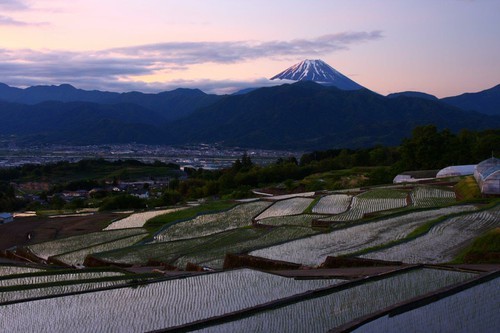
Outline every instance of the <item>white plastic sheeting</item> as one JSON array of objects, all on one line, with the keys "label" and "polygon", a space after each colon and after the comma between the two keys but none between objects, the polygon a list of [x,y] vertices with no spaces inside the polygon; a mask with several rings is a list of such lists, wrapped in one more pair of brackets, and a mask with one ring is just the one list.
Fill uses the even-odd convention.
[{"label": "white plastic sheeting", "polygon": [[437,174],[436,178],[443,178],[460,176],[471,175],[475,172],[476,165],[458,165],[456,166],[449,166],[440,170]]},{"label": "white plastic sheeting", "polygon": [[482,162],[477,165],[474,172],[474,176],[483,194],[496,195],[500,194],[500,159],[493,157]]}]

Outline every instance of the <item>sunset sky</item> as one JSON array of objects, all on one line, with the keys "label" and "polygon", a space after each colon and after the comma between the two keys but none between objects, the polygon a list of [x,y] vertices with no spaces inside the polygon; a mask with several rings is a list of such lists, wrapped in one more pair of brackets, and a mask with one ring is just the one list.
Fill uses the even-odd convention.
[{"label": "sunset sky", "polygon": [[303,59],[321,59],[358,83],[381,94],[409,90],[423,91],[443,97],[487,89],[500,83],[500,0],[323,0],[257,0],[245,1],[223,0],[32,0],[0,0],[0,82],[19,87],[41,84],[56,84],[69,83],[79,88],[118,91],[136,90],[154,92],[182,87],[199,88],[206,92],[227,93],[243,88],[270,85],[268,78]]}]

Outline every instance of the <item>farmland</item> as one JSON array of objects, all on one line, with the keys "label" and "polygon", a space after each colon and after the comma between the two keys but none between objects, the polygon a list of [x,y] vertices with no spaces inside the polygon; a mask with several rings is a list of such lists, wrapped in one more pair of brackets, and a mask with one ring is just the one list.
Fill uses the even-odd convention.
[{"label": "farmland", "polygon": [[382,211],[405,207],[407,206],[406,193],[398,191],[381,189],[383,190],[374,190],[363,193],[354,197],[353,196],[349,211],[323,219],[325,221],[355,221],[363,218],[365,214]]},{"label": "farmland", "polygon": [[[138,288],[122,288],[63,297],[51,298],[30,302],[1,306],[0,310],[3,326],[11,332],[25,332],[39,323],[38,319],[51,317],[51,330],[59,332],[68,331],[90,331],[141,332],[174,326],[246,308],[309,290],[333,285],[340,282],[339,280],[316,280],[304,281],[284,278],[251,270],[238,270],[154,283]],[[92,324],[83,326],[79,325],[94,313],[100,313],[92,322]],[[52,316],[54,309],[66,309],[57,316]],[[126,309],[134,309],[139,311],[135,315]],[[203,311],[191,311],[196,308]],[[246,284],[246,288],[239,287]],[[189,296],[196,295],[196,299]]]},{"label": "farmland", "polygon": [[[424,294],[432,290],[468,279],[472,276],[466,273],[426,270],[416,270],[401,274],[378,281],[371,281],[361,285],[330,293],[324,296],[303,301],[269,311],[259,313],[250,317],[204,330],[208,332],[237,332],[243,330],[250,332],[324,332],[388,305],[396,303],[409,298]],[[308,312],[307,316],[301,315]]]},{"label": "farmland", "polygon": [[313,199],[303,198],[296,197],[298,198],[292,198],[280,201],[278,201],[255,218],[256,220],[260,220],[271,217],[287,216],[292,215],[297,215],[302,213],[313,201]]},{"label": "farmland", "polygon": [[498,315],[498,300],[500,297],[500,279],[497,278],[459,293],[422,307],[394,316],[385,316],[368,323],[355,330],[356,333],[387,332],[391,330],[401,332],[407,332],[415,328],[421,331],[432,332],[442,332],[446,331],[453,332],[493,332],[498,329],[500,323],[500,319]]},{"label": "farmland", "polygon": [[450,218],[430,229],[428,233],[411,241],[382,250],[365,255],[363,256],[371,259],[398,260],[413,263],[421,262],[426,263],[435,263],[451,261],[458,253],[459,249],[463,248],[472,239],[487,231],[500,226],[500,204],[496,207],[483,211]]},{"label": "farmland", "polygon": [[164,210],[160,210],[136,213],[122,219],[120,219],[112,223],[103,230],[110,230],[130,228],[138,228],[143,227],[146,222],[156,216],[165,214],[172,213],[180,209],[168,209]]},{"label": "farmland", "polygon": [[253,255],[277,260],[281,260],[311,265],[318,265],[322,263],[327,256],[338,256],[356,252],[363,249],[386,243],[390,241],[400,239],[406,236],[416,228],[430,220],[449,214],[474,210],[475,206],[470,205],[466,206],[454,206],[450,207],[416,212],[404,214],[393,217],[384,218],[376,221],[355,225],[330,232],[317,235],[258,250],[251,253]]},{"label": "farmland", "polygon": [[[490,244],[500,225],[500,205],[496,198],[459,202],[450,185],[416,184],[315,192],[304,192],[239,200],[216,200],[199,203],[195,206],[179,205],[156,210],[106,214],[108,220],[99,220],[100,229],[86,229],[79,234],[56,234],[41,241],[31,241],[3,252],[6,262],[0,265],[0,312],[2,327],[11,332],[41,331],[68,332],[139,332],[187,327],[191,331],[300,332],[323,332],[339,327],[359,318],[417,297],[429,297],[443,288],[463,284],[487,274],[497,274],[495,262],[486,268],[471,266],[457,268],[448,264],[465,253],[475,239],[488,243],[487,253],[494,258],[496,249]],[[436,321],[442,320],[441,301],[454,309],[465,300],[457,294],[428,305],[436,308]],[[367,324],[385,329],[395,319],[382,317]],[[466,289],[463,294],[476,293],[491,302],[480,284],[478,289]],[[464,307],[463,317],[476,322],[478,313]],[[405,328],[409,320],[401,316],[397,325]],[[19,257],[39,264],[17,264]],[[346,266],[328,266],[332,262],[343,262]],[[498,278],[483,287],[497,286]],[[91,221],[101,213],[87,215]],[[374,264],[373,270],[363,266]],[[118,270],[107,265],[124,267]]]}]

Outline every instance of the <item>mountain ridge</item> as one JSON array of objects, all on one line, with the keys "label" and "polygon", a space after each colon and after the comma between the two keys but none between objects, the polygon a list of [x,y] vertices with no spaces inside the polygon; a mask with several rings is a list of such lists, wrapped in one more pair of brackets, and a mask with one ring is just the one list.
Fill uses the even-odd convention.
[{"label": "mountain ridge", "polygon": [[[454,132],[464,129],[479,130],[500,127],[500,116],[491,116],[463,110],[442,101],[402,95],[396,98],[385,97],[366,89],[344,90],[306,80],[269,87],[257,88],[242,94],[217,96],[208,102],[206,93],[195,89],[182,89],[156,94],[146,94],[135,92],[118,94],[123,102],[106,104],[86,102],[71,102],[49,101],[31,105],[0,101],[0,117],[3,127],[2,135],[14,136],[25,142],[50,142],[80,144],[100,144],[133,142],[153,144],[221,143],[227,146],[239,146],[251,148],[294,149],[353,148],[377,145],[398,145],[402,138],[409,136],[416,125],[435,124],[439,129],[448,128]],[[175,108],[183,110],[192,110],[170,118],[166,114]],[[78,89],[64,84],[58,91],[73,92]],[[152,107],[161,103],[165,103],[156,112]],[[8,89],[7,85],[0,85],[0,93]]]},{"label": "mountain ridge", "polygon": [[197,111],[191,115],[168,125],[168,132],[172,133],[174,138],[188,142],[214,142],[246,147],[264,147],[278,149],[294,147],[302,149],[360,147],[381,144],[396,145],[418,125],[436,124],[440,128],[449,128],[455,132],[463,128],[476,129],[484,129],[490,126],[500,126],[500,117],[488,117],[475,112],[467,112],[440,102],[413,98],[387,98],[366,89],[347,91],[332,87],[326,87],[310,81],[300,81],[296,83],[258,89],[243,95],[228,96],[215,104]]}]

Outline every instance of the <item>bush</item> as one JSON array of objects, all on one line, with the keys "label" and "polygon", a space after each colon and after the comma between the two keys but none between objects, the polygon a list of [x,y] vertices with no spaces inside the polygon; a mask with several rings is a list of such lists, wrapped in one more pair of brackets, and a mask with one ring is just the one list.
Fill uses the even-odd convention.
[{"label": "bush", "polygon": [[122,209],[138,209],[145,208],[146,205],[144,200],[134,196],[126,194],[122,195],[119,195],[107,198],[103,201],[99,209],[101,211],[107,210]]}]

